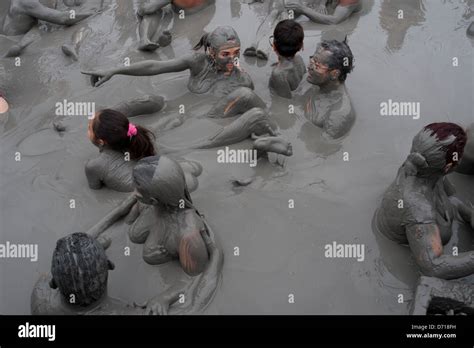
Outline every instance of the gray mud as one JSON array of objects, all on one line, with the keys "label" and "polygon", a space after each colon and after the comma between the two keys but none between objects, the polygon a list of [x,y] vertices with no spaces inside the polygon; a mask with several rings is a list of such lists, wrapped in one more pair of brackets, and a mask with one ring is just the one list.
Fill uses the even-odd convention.
[{"label": "gray mud", "polygon": [[[301,106],[297,104],[297,115],[288,115],[288,101],[269,95],[268,80],[275,55],[266,63],[241,56],[241,65],[252,76],[257,93],[267,104],[284,137],[292,142],[293,154],[282,167],[262,159],[254,169],[244,164],[217,164],[216,149],[188,151],[185,158],[200,162],[205,170],[199,178],[199,189],[192,194],[193,200],[213,227],[225,254],[223,280],[206,314],[408,314],[408,302],[397,304],[397,295],[402,294],[410,301],[419,274],[408,249],[392,243],[372,229],[372,217],[387,186],[393,181],[397,170],[408,154],[413,136],[426,124],[437,121],[450,121],[466,126],[473,121],[473,40],[465,35],[469,23],[466,1],[432,1],[408,0],[367,0],[362,11],[337,27],[320,25],[301,19],[305,32],[305,50],[301,53],[306,63],[321,38],[343,37],[346,33],[355,58],[355,71],[348,76],[346,85],[357,115],[354,126],[347,137],[330,144],[321,140],[321,130],[305,120]],[[91,88],[89,78],[79,71],[120,65],[126,56],[133,62],[149,59],[168,59],[188,53],[204,32],[221,25],[232,25],[239,34],[244,48],[249,46],[263,14],[254,12],[253,5],[222,1],[187,22],[175,21],[172,45],[152,53],[137,52],[138,32],[133,2],[128,0],[105,0],[103,13],[69,28],[47,26],[40,40],[30,45],[22,55],[22,67],[15,67],[13,58],[0,60],[1,85],[6,91],[10,104],[9,119],[0,140],[0,242],[38,244],[39,258],[35,264],[25,259],[0,259],[0,314],[28,314],[31,290],[40,274],[49,272],[52,252],[57,239],[73,232],[87,230],[128,195],[107,190],[93,191],[88,188],[84,167],[87,160],[97,155],[97,150],[87,139],[87,118],[67,117],[62,120],[68,131],[59,133],[52,129],[55,103],[63,101],[94,101],[98,105],[113,105],[144,94],[161,95],[166,99],[166,108],[156,115],[135,118],[133,122],[153,129],[161,143],[175,147],[208,136],[226,121],[201,118],[210,108],[210,97],[190,94],[186,87],[189,71],[150,77],[116,76],[101,88]],[[177,263],[154,267],[142,261],[142,246],[127,241],[126,228],[118,223],[112,245],[107,252],[117,268],[109,274],[109,296],[140,302],[185,276]],[[388,100],[421,102],[421,118],[380,116],[380,103]],[[365,243],[365,260],[324,258],[324,244],[333,243]],[[70,42],[75,32],[82,27],[92,29],[81,44],[78,63],[61,53],[61,46]],[[464,200],[474,201],[474,178],[454,173],[452,177]],[[397,26],[393,8],[403,8],[407,16],[404,26]],[[252,180],[248,186],[235,188],[231,180]],[[10,48],[11,41],[0,37],[0,52]],[[0,1],[0,13],[6,13],[9,1]],[[186,105],[186,115],[177,115],[179,104]],[[252,148],[248,140],[231,148]],[[14,160],[16,150],[23,154],[20,163]],[[459,67],[452,67],[452,57],[459,57]],[[295,209],[288,209],[288,199],[295,199]],[[124,246],[131,246],[131,256],[124,256]],[[295,304],[288,304],[288,294],[295,294]],[[302,94],[309,86],[303,82],[298,91]],[[70,209],[70,199],[76,199],[76,209]],[[343,161],[343,152],[349,152],[349,161]],[[234,256],[234,247],[239,247],[241,256]]]}]

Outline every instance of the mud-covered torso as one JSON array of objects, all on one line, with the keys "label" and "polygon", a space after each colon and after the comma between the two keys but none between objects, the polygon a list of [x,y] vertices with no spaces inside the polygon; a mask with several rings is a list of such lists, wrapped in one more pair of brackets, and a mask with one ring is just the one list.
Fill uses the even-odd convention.
[{"label": "mud-covered torso", "polygon": [[349,97],[344,87],[342,87],[327,93],[322,93],[317,91],[317,87],[311,87],[307,94],[305,105],[305,117],[317,126],[321,128],[330,135],[335,138],[342,136],[350,129],[354,121],[355,117]]},{"label": "mud-covered torso", "polygon": [[377,213],[377,228],[385,235],[391,239],[404,244],[408,243],[406,235],[406,229],[417,224],[436,224],[440,230],[440,234],[444,240],[443,243],[447,242],[446,237],[451,235],[452,224],[456,216],[456,210],[449,197],[445,186],[450,184],[444,181],[448,178],[443,178],[438,181],[432,189],[426,185],[421,185],[419,180],[414,176],[406,176],[404,167],[400,168],[396,179],[385,192],[383,198],[382,203]]},{"label": "mud-covered torso", "polygon": [[292,92],[298,87],[301,82],[303,77],[306,72],[305,64],[301,56],[297,55],[291,60],[289,60],[280,65],[277,66],[272,73],[272,77],[270,80],[270,87],[274,88],[275,87],[272,79],[277,78],[285,80],[288,84]]},{"label": "mud-covered torso", "polygon": [[252,80],[248,73],[237,68],[234,69],[231,75],[227,76],[222,73],[215,70],[207,58],[200,57],[200,63],[203,64],[203,68],[196,74],[192,74],[189,79],[188,88],[191,92],[198,94],[209,93],[215,96],[220,97],[225,96],[240,87],[247,87],[252,89],[254,88]]}]

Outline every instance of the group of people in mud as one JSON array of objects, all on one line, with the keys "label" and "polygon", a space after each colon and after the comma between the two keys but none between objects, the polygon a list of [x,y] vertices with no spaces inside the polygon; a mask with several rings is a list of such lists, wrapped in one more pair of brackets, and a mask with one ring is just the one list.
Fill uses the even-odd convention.
[{"label": "group of people in mud", "polygon": [[[211,299],[222,271],[223,255],[210,225],[194,205],[191,194],[198,186],[198,178],[202,171],[200,163],[173,156],[174,149],[163,146],[158,147],[153,132],[130,121],[133,116],[159,112],[165,104],[161,96],[145,96],[97,112],[89,122],[88,135],[91,142],[100,149],[100,155],[86,163],[85,173],[91,189],[107,188],[133,194],[86,233],[74,233],[59,240],[54,251],[50,276],[40,278],[33,291],[32,310],[33,314],[144,314],[189,313],[201,310]],[[443,252],[443,245],[452,237],[454,221],[461,221],[474,230],[474,209],[458,199],[446,176],[455,169],[467,174],[474,174],[474,126],[467,131],[454,123],[435,123],[427,126],[415,136],[410,154],[400,169],[394,182],[387,190],[377,214],[377,224],[384,234],[400,243],[408,244],[423,274],[449,279],[463,277],[474,273],[474,251],[453,256]],[[269,87],[275,96],[302,101],[307,119],[323,130],[323,137],[336,140],[347,134],[355,120],[355,114],[344,83],[354,67],[354,58],[347,41],[325,40],[316,45],[315,51],[307,64],[298,53],[304,46],[304,30],[300,23],[292,18],[302,15],[317,23],[338,24],[362,8],[362,0],[285,1],[271,1],[269,14],[259,28],[253,43],[243,51],[244,55],[268,60],[267,39],[278,58],[269,79]],[[219,26],[202,37],[190,54],[169,60],[147,60],[127,66],[97,71],[84,71],[95,88],[104,85],[116,75],[149,76],[189,70],[188,90],[196,94],[208,94],[220,97],[207,114],[214,118],[231,118],[228,124],[214,134],[191,147],[195,149],[214,148],[252,139],[254,148],[261,153],[271,152],[286,156],[292,156],[291,143],[280,136],[265,103],[255,92],[251,76],[240,67],[241,43],[238,33],[230,26]],[[189,283],[172,286],[142,306],[130,305],[106,296],[108,271],[114,267],[104,252],[111,243],[105,232],[120,218],[130,225],[128,234],[131,241],[143,245],[143,259],[154,266],[177,259],[185,273],[191,277]],[[173,17],[182,11],[191,16],[214,4],[213,0],[150,0],[140,6],[137,12],[140,38],[138,50],[152,51],[171,44]],[[6,35],[25,35],[6,55],[16,57],[33,41],[38,20],[65,25],[72,25],[92,15],[88,13],[76,14],[74,20],[69,19],[68,12],[49,8],[34,0],[12,0],[4,25]],[[312,87],[303,97],[294,94],[305,77]],[[63,52],[77,59],[78,53],[74,46],[63,46]],[[183,293],[187,299],[184,304],[173,306]],[[68,6],[77,5],[75,1],[69,1]]]}]

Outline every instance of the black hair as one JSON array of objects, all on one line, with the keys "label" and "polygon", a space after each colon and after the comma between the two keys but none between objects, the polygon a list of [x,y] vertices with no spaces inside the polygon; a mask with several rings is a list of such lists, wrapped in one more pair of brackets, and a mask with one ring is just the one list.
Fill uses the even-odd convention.
[{"label": "black hair", "polygon": [[101,299],[106,292],[107,286],[108,271],[111,267],[104,250],[103,246],[91,236],[82,232],[77,232],[62,238],[58,240],[53,254],[51,268],[52,278],[51,287],[58,288],[60,292],[70,304],[85,307]]},{"label": "black hair", "polygon": [[283,20],[278,23],[274,30],[273,37],[274,35],[274,43],[276,51],[282,56],[290,58],[292,57],[302,48],[304,39],[304,32],[303,28],[300,24],[293,20],[287,19],[288,20]]},{"label": "black hair", "polygon": [[136,125],[137,133],[133,137],[128,136],[129,125],[130,123],[127,117],[121,113],[117,111],[109,109],[105,109],[98,112],[92,123],[92,129],[95,136],[98,139],[104,140],[111,149],[122,152],[129,152],[131,160],[138,160],[142,158],[155,155],[155,150],[153,142],[154,136],[152,132],[143,127]]},{"label": "black hair", "polygon": [[330,69],[336,69],[340,71],[339,80],[343,83],[346,79],[347,75],[353,70],[354,66],[354,58],[351,50],[347,42],[347,36],[343,42],[335,40],[324,40],[318,45],[326,51],[330,52],[331,54],[328,58],[328,65]]}]

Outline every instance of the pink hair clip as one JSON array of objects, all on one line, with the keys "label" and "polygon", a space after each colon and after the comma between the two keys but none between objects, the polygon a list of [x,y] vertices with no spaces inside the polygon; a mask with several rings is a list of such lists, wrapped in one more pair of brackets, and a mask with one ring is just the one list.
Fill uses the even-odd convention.
[{"label": "pink hair clip", "polygon": [[136,135],[137,133],[137,129],[135,125],[131,123],[129,123],[128,132],[127,131],[127,136],[131,137],[130,138]]}]

